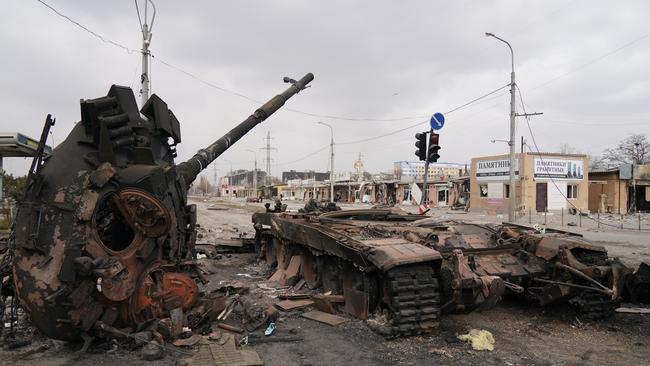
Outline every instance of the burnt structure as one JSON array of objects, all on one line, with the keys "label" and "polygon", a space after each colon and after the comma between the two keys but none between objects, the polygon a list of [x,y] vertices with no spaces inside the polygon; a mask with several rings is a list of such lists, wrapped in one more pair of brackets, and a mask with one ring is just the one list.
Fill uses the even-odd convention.
[{"label": "burnt structure", "polygon": [[282,172],[282,182],[288,182],[289,180],[300,179],[313,179],[316,181],[325,181],[330,179],[330,172],[317,172],[313,171],[301,172],[293,170]]},{"label": "burnt structure", "polygon": [[[307,74],[282,93],[274,97],[225,135],[184,162],[175,165],[176,145],[181,142],[180,123],[162,99],[154,94],[139,111],[132,90],[126,87],[112,85],[106,97],[81,101],[81,118],[64,142],[55,148],[52,155],[43,162],[36,158],[29,176],[24,200],[18,208],[15,235],[13,274],[17,296],[34,325],[47,336],[64,340],[77,340],[112,327],[130,327],[134,329],[140,324],[156,318],[171,317],[172,321],[195,304],[199,293],[196,282],[204,279],[196,268],[194,249],[196,234],[196,207],[187,203],[187,189],[201,171],[248,132],[280,108],[289,99],[313,80],[313,74]],[[41,146],[48,135],[44,129]]]},{"label": "burnt structure", "polygon": [[595,318],[610,315],[624,297],[647,303],[648,269],[644,264],[634,273],[617,259],[610,258],[603,247],[588,243],[580,235],[556,231],[541,232],[533,228],[503,224],[480,224],[412,215],[396,208],[374,208],[376,209],[343,211],[305,210],[301,212],[271,212],[254,214],[253,219],[259,253],[270,265],[285,269],[293,256],[301,257],[300,274],[309,286],[344,295],[346,310],[363,319],[374,311],[387,311],[391,320],[389,334],[393,336],[431,332],[437,328],[442,313],[465,312],[493,306],[504,296],[517,296],[540,305],[568,302],[586,317]]}]

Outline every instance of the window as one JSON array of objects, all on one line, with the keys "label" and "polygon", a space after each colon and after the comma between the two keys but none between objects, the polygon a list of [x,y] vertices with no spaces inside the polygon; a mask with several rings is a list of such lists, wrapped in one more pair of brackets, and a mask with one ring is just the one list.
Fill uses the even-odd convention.
[{"label": "window", "polygon": [[504,184],[504,198],[509,198],[510,196],[510,188],[509,184]]},{"label": "window", "polygon": [[483,185],[479,185],[479,189],[480,197],[483,198],[487,198],[488,196],[488,188],[487,184],[481,184]]},{"label": "window", "polygon": [[570,199],[577,199],[578,197],[578,185],[574,184],[571,184],[567,185],[567,198]]}]

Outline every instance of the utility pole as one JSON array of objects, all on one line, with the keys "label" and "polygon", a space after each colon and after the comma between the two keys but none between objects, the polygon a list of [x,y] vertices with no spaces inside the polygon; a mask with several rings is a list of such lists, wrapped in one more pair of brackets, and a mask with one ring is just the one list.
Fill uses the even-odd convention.
[{"label": "utility pole", "polygon": [[330,169],[330,202],[334,202],[334,149],[333,130],[332,126],[326,123],[322,122],[318,122],[318,124],[321,124],[326,126],[330,128],[331,133],[330,150],[330,164],[331,162]]},{"label": "utility pole", "polygon": [[215,195],[219,190],[219,186],[217,180],[217,165],[215,162],[213,165],[213,176],[215,191]]},{"label": "utility pole", "polygon": [[515,81],[514,58],[514,53],[512,47],[508,42],[492,33],[487,32],[484,34],[488,37],[492,37],[504,43],[509,47],[511,54],[511,74],[510,93],[511,97],[510,106],[510,137],[508,143],[510,148],[509,155],[509,192],[508,219],[509,222],[515,222],[516,219],[515,214],[516,199],[515,178],[515,151],[516,147],[515,138],[515,118],[516,114],[515,91],[516,84]]},{"label": "utility pole", "polygon": [[[150,90],[150,81],[149,68],[150,54],[149,47],[151,43],[152,33],[151,34],[156,13],[156,9],[152,0],[144,0],[144,24],[142,21],[137,1],[136,0],[135,4],[142,31],[142,47],[141,51],[142,55],[141,91],[141,106],[143,106],[149,98]],[[148,12],[148,6],[150,3],[152,7],[153,12],[150,24],[147,24]]]},{"label": "utility pole", "polygon": [[277,148],[273,147],[271,147],[271,142],[272,138],[270,135],[270,131],[268,131],[265,139],[266,141],[266,147],[263,147],[259,149],[266,150],[266,174],[265,181],[268,186],[270,184],[271,174],[271,150],[277,150]]},{"label": "utility pole", "polygon": [[253,186],[256,198],[257,196],[257,164],[256,153],[255,151],[251,149],[247,149],[247,151],[249,151],[253,153],[254,155],[254,162],[253,181]]},{"label": "utility pole", "polygon": [[[420,204],[425,206],[428,202],[427,186],[429,165],[429,160],[427,155],[427,159],[425,160],[425,164],[423,182],[423,190]],[[434,133],[433,129],[430,129],[429,134],[430,134]],[[428,152],[429,147],[427,144],[427,149],[426,151]]]}]

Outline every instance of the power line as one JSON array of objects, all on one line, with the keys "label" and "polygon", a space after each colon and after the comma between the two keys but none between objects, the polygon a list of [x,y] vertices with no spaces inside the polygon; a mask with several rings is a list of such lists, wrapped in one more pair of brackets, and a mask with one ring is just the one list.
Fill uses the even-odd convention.
[{"label": "power line", "polygon": [[138,50],[132,49],[112,40],[105,37],[93,31],[76,21],[64,14],[45,2],[41,0],[35,0],[43,5],[48,8],[56,14],[61,17],[87,32],[95,37],[105,43],[113,45],[120,48],[124,50],[130,54],[139,52]]},{"label": "power line", "polygon": [[[528,116],[526,116],[526,122],[533,144],[535,148],[536,152],[533,152],[529,145],[526,145],[528,149],[531,153],[536,153],[544,166],[545,164],[544,159],[539,148],[532,130]],[[566,202],[570,205],[580,214],[582,213],[582,210],[569,200],[565,193],[561,190],[553,177],[549,175],[549,179]],[[606,223],[589,216],[585,216],[589,219],[602,225],[612,227],[618,229],[640,231],[636,229],[628,229],[624,228],[614,225]],[[522,94],[520,88],[517,86],[519,97],[523,106],[524,104]],[[524,114],[528,114],[526,112],[524,106]],[[643,231],[650,231],[644,229]]]},{"label": "power line", "polygon": [[242,98],[257,104],[263,104],[263,102],[247,96],[241,93],[228,89],[222,87],[210,82],[205,80],[194,74],[184,70],[168,62],[153,54],[151,54],[152,59],[153,59],[168,67],[173,69],[210,87]]},{"label": "power line", "polygon": [[580,65],[577,67],[567,72],[557,76],[549,80],[530,89],[529,91],[531,91],[542,88],[551,83],[555,81],[565,77],[586,67],[591,65],[603,59],[619,52],[624,49],[633,45],[646,38],[650,37],[650,32],[649,32],[621,46],[598,57]]},{"label": "power line", "polygon": [[287,162],[275,164],[272,165],[279,166],[291,164],[302,161],[310,157],[315,155],[320,152],[326,149],[331,145],[328,144],[298,159]]},{"label": "power line", "polygon": [[[647,122],[640,122],[636,123],[628,122],[623,122],[601,123],[583,123],[566,120],[559,120],[544,118],[544,122],[548,123],[563,124],[577,125],[584,126],[643,126],[648,126],[650,123],[650,118],[648,118]],[[615,117],[611,119],[616,119]]]},{"label": "power line", "polygon": [[[347,145],[365,142],[374,140],[390,136],[394,134],[419,126],[423,123],[429,122],[428,120],[424,120],[400,129],[396,130],[380,135],[363,139],[345,142],[336,143],[339,145]],[[457,107],[453,108],[448,111],[444,112],[445,116],[460,110],[503,89],[510,86],[507,84],[503,86],[487,93],[479,97],[473,99]]]}]

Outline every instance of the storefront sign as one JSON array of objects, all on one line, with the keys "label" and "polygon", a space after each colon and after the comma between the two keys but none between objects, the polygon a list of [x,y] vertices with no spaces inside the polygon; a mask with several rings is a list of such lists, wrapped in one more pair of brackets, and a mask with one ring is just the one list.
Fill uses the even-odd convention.
[{"label": "storefront sign", "polygon": [[[476,162],[476,181],[507,181],[509,178],[509,159],[501,159],[499,160],[484,160]],[[519,172],[519,167],[518,160],[515,160],[515,178],[518,178]]]},{"label": "storefront sign", "polygon": [[584,179],[584,169],[582,160],[553,159],[549,158],[534,158],[534,177],[542,179],[547,178],[562,180],[580,180]]}]

